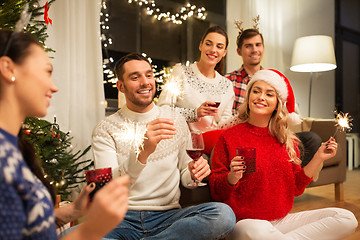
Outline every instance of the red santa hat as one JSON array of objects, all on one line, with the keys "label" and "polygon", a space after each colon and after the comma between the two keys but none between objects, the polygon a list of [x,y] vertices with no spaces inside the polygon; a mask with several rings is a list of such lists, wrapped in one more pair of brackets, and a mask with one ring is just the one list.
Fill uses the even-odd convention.
[{"label": "red santa hat", "polygon": [[247,86],[247,89],[250,89],[255,82],[260,80],[264,81],[274,87],[278,94],[280,98],[286,105],[288,112],[287,121],[289,125],[293,125],[301,123],[301,120],[299,115],[295,113],[295,99],[293,91],[291,86],[287,78],[280,72],[276,70],[272,69],[268,69],[266,70],[261,70],[256,72],[251,79]]}]

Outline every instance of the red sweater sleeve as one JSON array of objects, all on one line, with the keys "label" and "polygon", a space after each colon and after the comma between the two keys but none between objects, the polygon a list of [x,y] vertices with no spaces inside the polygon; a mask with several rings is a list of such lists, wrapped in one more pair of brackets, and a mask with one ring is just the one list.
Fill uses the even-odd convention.
[{"label": "red sweater sleeve", "polygon": [[293,170],[295,178],[295,193],[294,191],[295,196],[297,196],[301,195],[304,191],[307,185],[309,185],[312,180],[312,178],[309,178],[305,173],[303,169],[303,168],[300,167],[300,165],[293,163]]},{"label": "red sweater sleeve", "polygon": [[215,146],[214,152],[212,157],[211,166],[211,173],[209,177],[209,182],[211,194],[213,199],[217,201],[221,201],[223,202],[230,197],[231,194],[236,187],[236,185],[231,185],[228,183],[227,176],[230,171],[229,168],[230,164],[229,155],[226,143],[223,134],[221,134]]},{"label": "red sweater sleeve", "polygon": [[[293,171],[295,178],[295,193],[294,191],[295,196],[299,196],[304,192],[307,185],[309,185],[312,180],[312,178],[310,178],[305,174],[303,169],[300,166],[300,165],[293,163]],[[295,147],[296,152],[298,157],[300,157],[300,152],[298,146],[298,142],[296,141],[294,141]]]}]

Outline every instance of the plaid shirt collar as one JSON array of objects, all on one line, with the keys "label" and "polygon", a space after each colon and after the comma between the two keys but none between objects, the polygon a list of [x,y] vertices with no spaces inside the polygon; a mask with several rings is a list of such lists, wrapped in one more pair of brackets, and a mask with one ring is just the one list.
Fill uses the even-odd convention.
[{"label": "plaid shirt collar", "polygon": [[[244,67],[244,65],[242,65],[239,70],[235,71],[237,76],[241,77],[243,80],[243,82],[247,84],[251,79],[251,78],[247,72],[246,71]],[[260,68],[260,70],[263,70],[264,69],[261,65]]]},{"label": "plaid shirt collar", "polygon": [[[235,115],[237,112],[238,107],[243,103],[245,99],[246,89],[248,83],[251,79],[251,78],[244,68],[243,64],[240,69],[230,73],[226,75],[227,78],[232,81],[234,89],[235,97],[235,99],[233,105],[233,114]],[[262,65],[261,67],[260,65],[260,70],[263,69]]]}]

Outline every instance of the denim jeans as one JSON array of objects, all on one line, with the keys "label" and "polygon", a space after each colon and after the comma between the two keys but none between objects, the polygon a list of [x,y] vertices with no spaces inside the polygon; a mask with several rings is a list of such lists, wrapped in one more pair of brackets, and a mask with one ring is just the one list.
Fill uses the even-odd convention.
[{"label": "denim jeans", "polygon": [[178,239],[184,240],[217,239],[222,238],[233,231],[236,221],[235,216],[231,208],[227,204],[213,202],[215,203],[206,203],[181,209],[174,209],[163,211],[128,211],[123,221],[111,232],[103,239],[109,240],[118,239],[135,240],[144,239],[148,240],[159,239],[163,240]]}]

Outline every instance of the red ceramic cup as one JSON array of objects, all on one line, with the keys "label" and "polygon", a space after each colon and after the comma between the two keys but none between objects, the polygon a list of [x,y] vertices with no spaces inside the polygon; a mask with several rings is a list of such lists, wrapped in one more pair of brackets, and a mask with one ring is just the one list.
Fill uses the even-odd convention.
[{"label": "red ceramic cup", "polygon": [[85,172],[86,180],[87,184],[89,184],[93,182],[96,185],[94,190],[89,194],[91,200],[96,192],[107,183],[112,180],[112,172],[111,168],[102,168],[104,169],[100,169],[90,170]]},{"label": "red ceramic cup", "polygon": [[246,168],[244,173],[252,173],[256,171],[256,148],[249,147],[246,147],[242,148],[237,148],[236,151],[236,155],[244,157],[244,160]]}]

